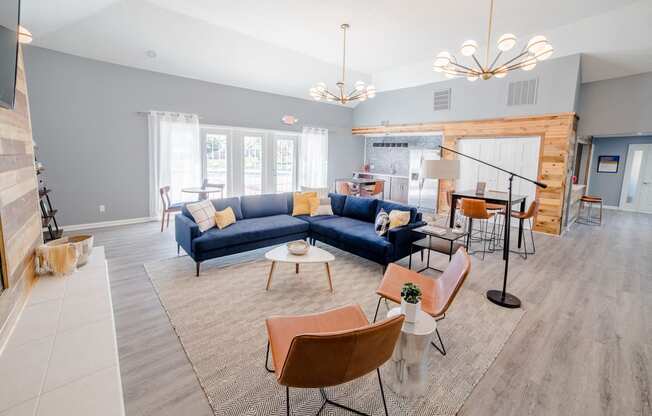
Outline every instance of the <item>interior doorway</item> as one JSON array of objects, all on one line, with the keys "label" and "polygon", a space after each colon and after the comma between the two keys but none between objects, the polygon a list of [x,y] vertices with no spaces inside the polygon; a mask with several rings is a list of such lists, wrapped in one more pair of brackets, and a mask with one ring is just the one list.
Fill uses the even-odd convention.
[{"label": "interior doorway", "polygon": [[647,213],[652,213],[652,144],[630,144],[629,146],[625,174],[621,194],[620,207],[625,210]]}]

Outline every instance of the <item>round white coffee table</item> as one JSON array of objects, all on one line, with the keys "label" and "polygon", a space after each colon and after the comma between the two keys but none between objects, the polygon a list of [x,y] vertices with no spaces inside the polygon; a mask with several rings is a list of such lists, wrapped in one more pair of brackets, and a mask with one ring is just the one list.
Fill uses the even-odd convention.
[{"label": "round white coffee table", "polygon": [[[431,339],[436,329],[436,320],[419,309],[416,323],[404,322],[400,336],[389,363],[388,370],[389,377],[385,378],[387,385],[396,393],[401,396],[412,398],[423,395],[427,384],[427,360]],[[399,306],[388,311],[387,318],[401,314]]]},{"label": "round white coffee table", "polygon": [[303,255],[294,255],[289,252],[286,245],[282,245],[273,249],[266,253],[265,257],[272,262],[267,281],[266,290],[270,289],[273,274],[277,263],[295,263],[295,273],[299,274],[299,268],[300,264],[313,263],[324,263],[328,280],[330,291],[333,292],[331,273],[329,263],[335,260],[334,256],[330,253],[318,247],[310,246],[308,252]]}]

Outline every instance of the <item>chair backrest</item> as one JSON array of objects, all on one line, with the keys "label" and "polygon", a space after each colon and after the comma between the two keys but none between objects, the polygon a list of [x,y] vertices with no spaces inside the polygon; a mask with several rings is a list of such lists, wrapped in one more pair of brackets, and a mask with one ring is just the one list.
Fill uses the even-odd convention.
[{"label": "chair backrest", "polygon": [[377,195],[382,193],[384,189],[384,185],[385,181],[383,180],[377,180],[374,185],[374,188],[372,192],[372,195]]},{"label": "chair backrest", "polygon": [[168,209],[170,207],[171,203],[169,195],[170,187],[171,186],[164,186],[160,188],[160,194],[162,201],[163,205],[163,209],[164,211]]},{"label": "chair backrest", "polygon": [[464,248],[460,247],[440,277],[435,279],[436,291],[435,290],[436,297],[434,300],[434,310],[440,315],[446,312],[452,303],[462,285],[466,279],[470,271],[471,265],[471,261],[469,256]]},{"label": "chair backrest", "polygon": [[540,201],[536,198],[530,205],[527,211],[526,210],[526,214],[525,218],[532,218],[534,221],[537,218],[540,206]]},{"label": "chair backrest", "polygon": [[351,188],[348,182],[343,181],[339,181],[337,184],[337,188],[336,190],[338,194],[348,195],[352,195]]},{"label": "chair backrest", "polygon": [[486,219],[491,218],[487,210],[487,206],[485,200],[477,199],[463,198],[461,204],[461,214],[469,218],[478,219]]},{"label": "chair backrest", "polygon": [[203,183],[202,184],[202,189],[209,187],[219,188],[224,187],[224,184],[212,183],[209,182],[208,179],[204,179]]},{"label": "chair backrest", "polygon": [[404,320],[404,315],[398,315],[392,318],[352,330],[318,334],[304,334],[294,337],[278,379],[279,383],[286,386],[302,388],[315,388],[339,385],[360,377],[376,369],[386,362],[391,356],[401,331]]}]

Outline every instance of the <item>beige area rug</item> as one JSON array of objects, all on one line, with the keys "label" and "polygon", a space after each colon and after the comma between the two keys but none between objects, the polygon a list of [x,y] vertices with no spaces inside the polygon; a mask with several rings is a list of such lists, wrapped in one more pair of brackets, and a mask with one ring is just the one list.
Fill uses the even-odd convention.
[{"label": "beige area rug", "polygon": [[[303,265],[298,276],[291,264],[277,265],[271,290],[266,293],[265,285],[270,263],[264,259],[265,249],[203,263],[200,277],[194,277],[194,262],[187,256],[149,263],[145,266],[203,388],[216,415],[285,415],[285,389],[276,383],[274,374],[267,373],[264,367],[266,344],[265,318],[274,315],[290,315],[317,312],[347,304],[360,303],[371,321],[378,297],[374,294],[381,278],[381,267],[377,264],[328,246],[321,246],[335,255],[336,261],[331,264],[335,294],[330,294],[323,265]],[[431,382],[423,398],[414,400],[402,399],[385,386],[390,415],[455,415],[496,357],[524,314],[523,310],[506,310],[492,304],[484,297],[489,284],[472,272],[468,279],[445,318],[437,324],[449,354],[443,357],[433,347],[428,356],[428,369]],[[374,372],[358,380],[327,390],[330,398],[367,413],[384,414],[376,376]],[[319,410],[321,399],[319,390],[289,389],[292,415],[313,415]],[[345,411],[327,405],[322,414],[347,415]],[[383,316],[388,311],[382,303],[379,315]],[[474,261],[473,267],[483,267],[480,262]]]}]

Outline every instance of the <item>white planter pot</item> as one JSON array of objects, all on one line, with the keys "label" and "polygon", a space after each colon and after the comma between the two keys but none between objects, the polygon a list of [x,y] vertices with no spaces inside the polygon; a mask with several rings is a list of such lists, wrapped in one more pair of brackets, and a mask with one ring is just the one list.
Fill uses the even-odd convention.
[{"label": "white planter pot", "polygon": [[421,301],[415,304],[409,303],[402,299],[401,304],[401,313],[405,315],[405,321],[409,323],[415,323],[417,319],[418,312],[421,308]]}]

